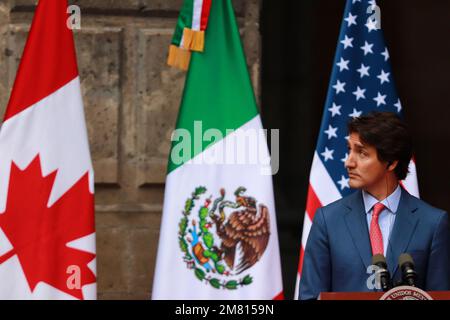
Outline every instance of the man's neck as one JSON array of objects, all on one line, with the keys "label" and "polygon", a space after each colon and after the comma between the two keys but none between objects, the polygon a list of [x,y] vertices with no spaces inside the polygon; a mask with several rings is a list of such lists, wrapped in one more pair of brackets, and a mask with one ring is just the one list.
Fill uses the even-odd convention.
[{"label": "man's neck", "polygon": [[391,181],[383,185],[372,188],[364,189],[364,191],[368,193],[378,200],[378,201],[382,201],[388,197],[395,191],[398,186],[398,182],[396,179],[395,181]]}]

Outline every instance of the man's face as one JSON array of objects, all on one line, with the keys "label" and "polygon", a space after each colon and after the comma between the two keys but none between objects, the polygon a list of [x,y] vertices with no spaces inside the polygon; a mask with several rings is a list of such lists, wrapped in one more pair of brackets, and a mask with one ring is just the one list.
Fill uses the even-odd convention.
[{"label": "man's face", "polygon": [[361,141],[358,133],[351,133],[348,142],[349,154],[347,159],[345,162],[345,167],[347,168],[349,175],[349,184],[352,188],[368,190],[379,185],[380,183],[384,183],[387,173],[388,175],[387,163],[380,161],[377,156],[377,152],[374,146],[366,144]]}]

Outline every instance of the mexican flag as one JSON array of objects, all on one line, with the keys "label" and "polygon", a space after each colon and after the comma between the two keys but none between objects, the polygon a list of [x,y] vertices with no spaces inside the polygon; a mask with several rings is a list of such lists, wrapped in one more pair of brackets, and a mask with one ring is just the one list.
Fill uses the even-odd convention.
[{"label": "mexican flag", "polygon": [[[279,299],[283,297],[279,249],[269,153],[249,76],[231,0],[212,0],[208,24],[205,34],[203,53],[183,47],[191,56],[184,92],[169,160],[162,220],[152,295],[154,299]],[[192,15],[201,16],[192,5]]]},{"label": "mexican flag", "polygon": [[94,210],[94,177],[90,154],[72,32],[67,26],[67,0],[39,0],[6,112],[0,131],[0,299],[96,299],[96,270]]}]

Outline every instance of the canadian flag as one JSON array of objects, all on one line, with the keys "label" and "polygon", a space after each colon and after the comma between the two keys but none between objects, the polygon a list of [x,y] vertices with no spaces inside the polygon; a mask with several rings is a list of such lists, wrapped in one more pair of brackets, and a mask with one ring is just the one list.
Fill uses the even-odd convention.
[{"label": "canadian flag", "polygon": [[72,31],[68,27],[67,0],[40,0],[38,4],[7,109],[0,131],[0,299],[96,299],[96,271],[94,205],[94,174],[90,155]]}]

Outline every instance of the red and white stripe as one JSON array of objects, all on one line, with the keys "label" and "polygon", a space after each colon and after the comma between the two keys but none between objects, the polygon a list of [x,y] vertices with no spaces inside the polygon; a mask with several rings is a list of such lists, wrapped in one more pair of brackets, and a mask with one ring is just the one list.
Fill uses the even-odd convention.
[{"label": "red and white stripe", "polygon": [[192,30],[201,31],[205,31],[207,27],[208,20],[210,12],[211,4],[211,0],[194,0],[193,7],[193,9]]}]

